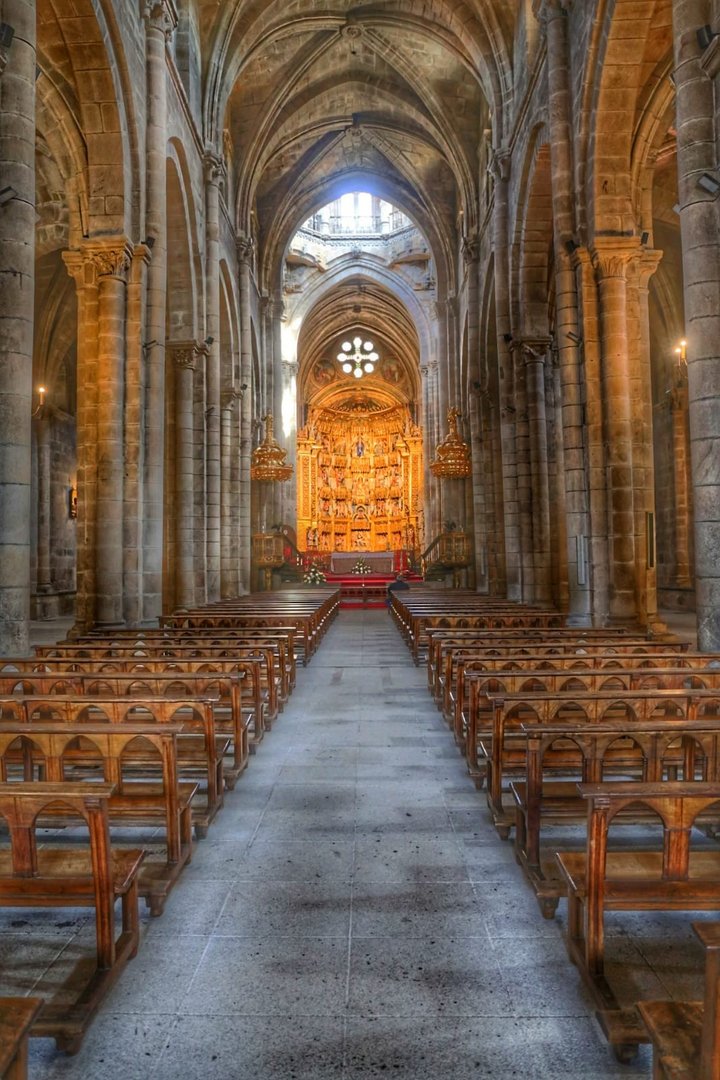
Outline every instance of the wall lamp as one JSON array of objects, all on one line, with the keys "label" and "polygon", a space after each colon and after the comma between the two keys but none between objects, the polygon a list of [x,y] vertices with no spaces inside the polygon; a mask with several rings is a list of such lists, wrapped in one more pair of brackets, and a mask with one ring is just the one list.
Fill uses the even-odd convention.
[{"label": "wall lamp", "polygon": [[248,385],[247,384],[243,384],[240,386],[240,390],[244,392],[248,387]]},{"label": "wall lamp", "polygon": [[150,250],[152,250],[155,244],[156,240],[155,236],[148,236],[144,241],[144,245]]},{"label": "wall lamp", "polygon": [[569,238],[564,244],[567,254],[570,255],[574,254],[578,249],[579,245],[574,238]]},{"label": "wall lamp", "polygon": [[513,340],[513,336],[509,333],[505,333],[504,335],[503,333],[503,340],[506,344],[510,344]]},{"label": "wall lamp", "polygon": [[565,333],[567,337],[573,344],[580,346],[584,339],[571,331]]},{"label": "wall lamp", "polygon": [[18,196],[17,191],[11,186],[6,186],[0,190],[0,207],[3,207]]},{"label": "wall lamp", "polygon": [[710,25],[706,24],[698,29],[696,33],[698,43],[703,52],[708,48],[717,35],[712,29]]},{"label": "wall lamp", "polygon": [[720,181],[716,177],[709,173],[703,173],[697,181],[697,186],[714,197],[717,197],[718,193],[720,193]]},{"label": "wall lamp", "polygon": [[210,336],[209,336],[204,339],[204,343],[208,346],[211,346],[214,342],[214,337]]},{"label": "wall lamp", "polygon": [[15,31],[11,25],[6,23],[0,23],[0,48],[9,49],[13,41]]}]

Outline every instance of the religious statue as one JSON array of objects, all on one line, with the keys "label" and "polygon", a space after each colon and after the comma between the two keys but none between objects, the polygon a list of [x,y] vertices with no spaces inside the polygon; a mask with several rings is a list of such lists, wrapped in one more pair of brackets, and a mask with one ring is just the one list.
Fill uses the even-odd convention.
[{"label": "religious statue", "polygon": [[364,443],[361,437],[359,437],[356,443],[355,449],[357,457],[362,457],[364,454]]}]

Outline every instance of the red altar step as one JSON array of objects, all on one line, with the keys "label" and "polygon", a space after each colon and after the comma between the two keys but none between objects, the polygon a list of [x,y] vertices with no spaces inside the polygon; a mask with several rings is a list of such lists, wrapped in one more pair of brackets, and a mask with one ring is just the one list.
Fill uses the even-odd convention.
[{"label": "red altar step", "polygon": [[[395,579],[395,574],[376,574],[360,575],[342,574],[327,572],[326,576],[327,582],[340,586],[341,596],[341,608],[381,608],[385,606],[388,584]],[[422,580],[419,576],[408,572],[405,579],[410,583]]]}]

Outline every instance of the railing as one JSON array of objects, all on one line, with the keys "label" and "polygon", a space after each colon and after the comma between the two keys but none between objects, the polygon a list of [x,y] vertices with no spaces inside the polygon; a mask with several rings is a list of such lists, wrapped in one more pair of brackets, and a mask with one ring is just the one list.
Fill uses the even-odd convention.
[{"label": "railing", "polygon": [[437,559],[431,561],[430,557],[433,552],[438,552],[441,541],[445,533],[439,533],[433,540],[420,557],[421,571],[423,578],[425,578],[430,567]]}]

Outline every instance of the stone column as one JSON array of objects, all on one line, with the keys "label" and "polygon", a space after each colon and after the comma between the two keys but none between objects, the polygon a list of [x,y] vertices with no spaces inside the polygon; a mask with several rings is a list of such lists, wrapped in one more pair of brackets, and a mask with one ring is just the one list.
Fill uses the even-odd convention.
[{"label": "stone column", "polygon": [[632,407],[627,324],[627,270],[630,259],[637,254],[638,241],[596,238],[593,260],[598,284],[602,358],[601,375],[608,527],[609,571],[610,586],[609,613],[611,618],[623,622],[633,622],[637,617],[636,598]]},{"label": "stone column", "polygon": [[95,559],[97,472],[96,446],[97,442],[98,362],[98,279],[95,265],[86,250],[64,251],[63,257],[67,270],[75,282],[77,291],[77,405],[76,420],[77,442],[77,484],[78,496],[77,519],[75,631],[81,634],[94,624],[96,612],[96,570]]},{"label": "stone column", "polygon": [[27,653],[30,606],[31,495],[31,432],[35,243],[35,133],[36,11],[34,0],[3,0],[0,20],[14,27],[14,38],[2,74],[2,95],[0,99],[0,186],[10,188],[15,194],[0,210],[0,656]]},{"label": "stone column", "polygon": [[532,540],[532,476],[530,442],[530,431],[527,396],[524,347],[522,340],[514,339],[511,344],[511,361],[513,369],[513,396],[511,404],[514,434],[514,452],[518,518],[520,529],[519,545],[520,573],[520,597],[523,602],[532,602],[535,590],[535,579]]},{"label": "stone column", "polygon": [[553,217],[554,225],[556,316],[556,343],[562,392],[561,397],[566,518],[565,528],[559,531],[566,536],[567,582],[560,581],[561,593],[567,590],[568,622],[573,625],[587,625],[590,620],[590,590],[587,584],[579,584],[585,569],[578,566],[578,551],[582,552],[589,533],[589,499],[585,460],[582,380],[577,282],[570,252],[575,248],[575,197],[567,10],[572,6],[572,0],[541,0],[536,11],[546,36]]},{"label": "stone column", "polygon": [[505,533],[505,572],[508,599],[519,601],[522,597],[522,582],[519,515],[515,438],[515,416],[513,362],[510,348],[511,334],[509,281],[508,234],[510,153],[506,150],[492,151],[491,170],[495,182],[494,195],[493,242],[499,378],[501,447],[502,458],[503,514]]},{"label": "stone column", "polygon": [[127,240],[114,238],[89,242],[87,250],[98,274],[97,447],[96,543],[96,620],[99,625],[114,626],[123,625],[123,516],[124,494],[124,398],[126,295],[127,276],[132,257],[132,248]]},{"label": "stone column", "polygon": [[162,609],[165,407],[165,337],[167,294],[167,216],[166,203],[167,85],[166,43],[177,26],[177,14],[173,0],[142,0],[146,31],[147,122],[146,127],[146,200],[145,235],[153,241],[152,254],[147,276],[147,310],[145,360],[146,371],[143,554],[143,619],[157,619]]},{"label": "stone column", "polygon": [[248,237],[239,237],[237,244],[240,286],[240,357],[241,387],[244,387],[240,415],[240,589],[251,591],[251,490],[250,471],[252,448],[252,392],[253,374],[251,312],[251,272],[253,252],[253,243]]},{"label": "stone column", "polygon": [[675,584],[678,588],[687,589],[692,587],[690,555],[690,536],[691,520],[689,450],[687,361],[679,360],[675,367],[673,375],[673,384],[670,394],[673,446],[675,527],[675,553],[676,559]]},{"label": "stone column", "polygon": [[206,495],[207,515],[206,521],[207,539],[206,549],[207,567],[207,598],[209,602],[219,599],[221,583],[220,525],[221,477],[220,418],[221,406],[220,314],[219,199],[223,168],[222,159],[208,151],[205,156],[206,204],[206,328],[209,348],[206,367],[207,417],[207,491]]},{"label": "stone column", "polygon": [[637,320],[635,359],[635,377],[633,381],[634,442],[633,450],[636,554],[637,599],[638,614],[642,624],[657,631],[667,629],[659,620],[657,605],[657,583],[655,527],[655,488],[652,380],[650,345],[649,299],[649,283],[662,258],[662,252],[644,249],[634,261],[635,277],[633,290],[636,294]]},{"label": "stone column", "polygon": [[206,347],[195,341],[178,342],[168,342],[167,349],[175,364],[175,444],[174,453],[175,465],[174,486],[175,494],[174,517],[175,543],[175,599],[178,607],[185,608],[193,606],[195,602],[194,499],[195,480],[194,377],[197,360]]},{"label": "stone column", "polygon": [[147,269],[151,258],[150,249],[144,244],[137,244],[134,250],[128,285],[125,384],[124,569],[123,609],[126,623],[131,626],[139,625],[143,618],[143,551],[145,435],[144,405],[145,377],[144,337],[145,333]]},{"label": "stone column", "polygon": [[524,338],[520,349],[524,360],[531,471],[531,502],[532,514],[531,527],[534,582],[532,601],[539,604],[550,604],[552,599],[551,578],[550,509],[550,488],[547,417],[545,385],[545,365],[551,342],[549,338],[529,340]]},{"label": "stone column", "polygon": [[235,449],[233,442],[234,420],[236,405],[241,395],[237,389],[231,387],[223,391],[222,397],[221,430],[221,463],[222,467],[221,480],[222,497],[221,502],[221,597],[230,598],[238,595],[238,582],[237,563],[233,556],[233,523],[232,460]]},{"label": "stone column", "polygon": [[206,500],[207,480],[207,435],[206,380],[207,346],[203,345],[204,351],[198,355],[198,360],[193,377],[193,422],[194,444],[194,467],[193,471],[194,487],[193,503],[194,507],[193,528],[194,565],[195,569],[195,605],[207,603],[207,560],[206,556],[207,536],[207,504]]},{"label": "stone column", "polygon": [[695,582],[699,647],[706,651],[720,651],[720,428],[720,226],[716,199],[697,184],[706,171],[717,178],[717,151],[716,136],[720,105],[720,40],[716,36],[704,54],[697,40],[697,29],[712,22],[711,5],[705,0],[673,0],[677,144],[680,218],[682,243],[688,370],[688,392],[695,533]]},{"label": "stone column", "polygon": [[47,405],[42,405],[35,413],[34,423],[37,453],[37,551],[36,588],[38,594],[49,593],[52,584],[51,556],[52,513],[51,508],[51,416]]},{"label": "stone column", "polygon": [[[486,509],[488,476],[483,475],[483,467],[479,417],[480,401],[477,392],[469,396],[468,410],[472,465],[472,479],[468,487],[468,499],[472,513],[467,518],[468,528],[472,530],[474,540],[475,588],[484,593],[488,592],[487,577],[487,529],[488,517]],[[478,278],[480,247],[477,234],[464,238],[463,253],[466,281],[467,303],[467,342],[468,368],[470,383],[476,382],[479,388],[479,283]]]}]

